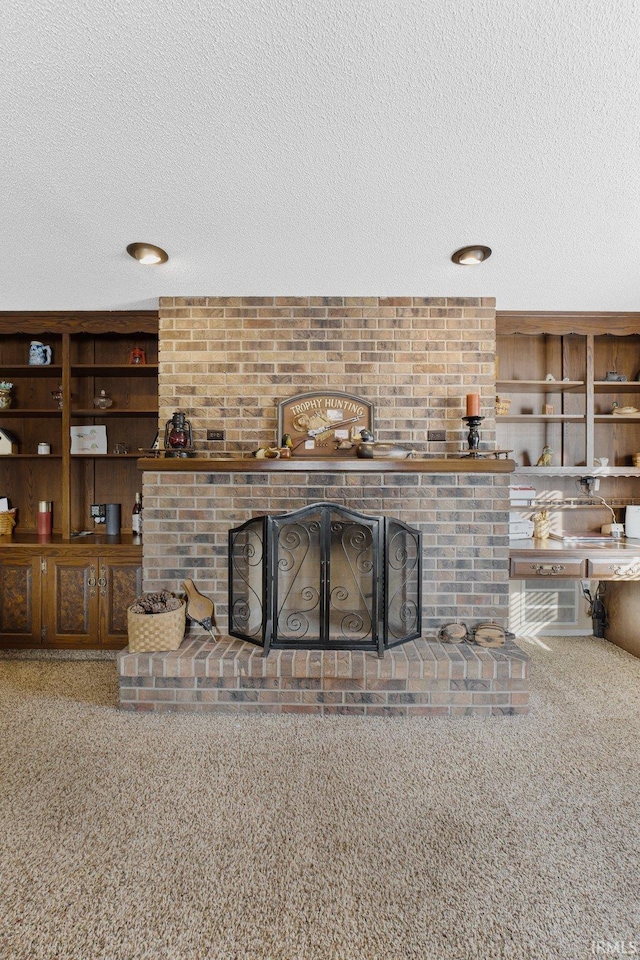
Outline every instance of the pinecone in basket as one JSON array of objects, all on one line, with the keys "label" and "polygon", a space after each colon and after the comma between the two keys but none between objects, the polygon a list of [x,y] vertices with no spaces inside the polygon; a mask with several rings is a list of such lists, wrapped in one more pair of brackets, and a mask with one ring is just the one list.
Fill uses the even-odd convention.
[{"label": "pinecone in basket", "polygon": [[166,589],[155,593],[143,594],[135,600],[130,609],[133,613],[144,614],[163,613],[178,609],[181,605],[181,601]]}]

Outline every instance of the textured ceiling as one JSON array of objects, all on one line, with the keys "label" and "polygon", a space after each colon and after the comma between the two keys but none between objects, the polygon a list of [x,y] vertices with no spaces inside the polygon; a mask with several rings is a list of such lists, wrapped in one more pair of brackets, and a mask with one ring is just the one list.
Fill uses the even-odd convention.
[{"label": "textured ceiling", "polygon": [[[334,294],[496,296],[498,309],[640,310],[640,270],[637,257],[640,220],[640,4],[632,0],[134,0],[4,0],[0,8],[0,89],[2,197],[0,201],[0,309],[63,310],[153,307],[162,295]],[[167,265],[142,268],[124,253],[127,243],[138,240],[156,242],[170,252]],[[449,258],[456,248],[475,241],[493,247],[493,257],[479,268],[456,267]]]}]

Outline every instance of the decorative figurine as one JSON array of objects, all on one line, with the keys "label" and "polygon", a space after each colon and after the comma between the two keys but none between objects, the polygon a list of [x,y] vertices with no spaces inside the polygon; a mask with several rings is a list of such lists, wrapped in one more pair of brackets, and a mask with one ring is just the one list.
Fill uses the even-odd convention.
[{"label": "decorative figurine", "polygon": [[541,455],[538,459],[536,466],[551,466],[553,457],[553,451],[549,445],[545,445]]},{"label": "decorative figurine", "polygon": [[538,539],[548,539],[550,535],[550,522],[548,512],[545,508],[533,516],[534,531],[533,536]]}]

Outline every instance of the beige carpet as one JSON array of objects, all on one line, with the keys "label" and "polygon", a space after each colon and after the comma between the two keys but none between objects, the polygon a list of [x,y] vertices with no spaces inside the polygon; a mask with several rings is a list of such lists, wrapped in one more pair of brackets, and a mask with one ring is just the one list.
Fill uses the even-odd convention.
[{"label": "beige carpet", "polygon": [[0,959],[5,960],[257,960],[494,960],[587,960],[604,943],[640,944],[640,736],[640,661],[599,639],[545,639],[548,649],[520,641],[533,656],[533,703],[530,717],[408,720],[340,718],[138,716],[118,713],[114,662],[0,660],[0,819],[2,846],[0,885]]}]

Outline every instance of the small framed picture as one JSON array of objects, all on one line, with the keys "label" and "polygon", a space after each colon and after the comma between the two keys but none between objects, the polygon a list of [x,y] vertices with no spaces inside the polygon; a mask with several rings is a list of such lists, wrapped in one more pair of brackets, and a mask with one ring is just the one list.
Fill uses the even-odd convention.
[{"label": "small framed picture", "polygon": [[70,426],[71,442],[71,454],[107,454],[107,440],[106,425],[97,425],[77,426]]}]

